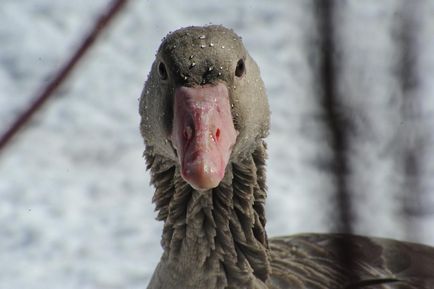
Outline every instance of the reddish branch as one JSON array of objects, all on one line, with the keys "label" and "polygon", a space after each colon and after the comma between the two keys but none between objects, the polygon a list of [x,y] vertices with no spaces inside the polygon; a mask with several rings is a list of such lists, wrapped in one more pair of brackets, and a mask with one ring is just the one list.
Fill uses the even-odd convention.
[{"label": "reddish branch", "polygon": [[79,61],[83,58],[84,55],[95,42],[98,37],[104,30],[117,13],[118,14],[128,1],[126,0],[113,0],[109,7],[96,21],[94,26],[78,48],[61,69],[56,73],[54,78],[46,85],[30,104],[15,120],[0,138],[0,153],[11,140],[30,120],[33,115],[43,106],[70,74]]}]

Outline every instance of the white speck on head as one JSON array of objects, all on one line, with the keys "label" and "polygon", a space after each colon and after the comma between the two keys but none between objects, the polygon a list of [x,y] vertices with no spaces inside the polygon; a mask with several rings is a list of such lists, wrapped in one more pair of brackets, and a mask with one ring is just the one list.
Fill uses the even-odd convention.
[{"label": "white speck on head", "polygon": [[203,48],[207,47],[203,44],[199,47]]},{"label": "white speck on head", "polygon": [[199,39],[205,39],[207,37],[205,35],[201,35],[200,37],[199,35]]}]

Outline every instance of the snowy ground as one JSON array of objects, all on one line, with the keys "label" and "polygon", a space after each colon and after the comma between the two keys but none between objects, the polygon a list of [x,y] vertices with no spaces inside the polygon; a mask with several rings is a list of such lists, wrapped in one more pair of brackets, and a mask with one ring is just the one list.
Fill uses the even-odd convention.
[{"label": "snowy ground", "polygon": [[[161,253],[159,242],[161,225],[155,221],[151,199],[153,193],[141,154],[143,146],[138,129],[138,98],[160,40],[168,32],[187,25],[224,24],[242,36],[246,45],[261,68],[272,108],[272,131],[268,141],[270,150],[269,170],[268,229],[271,236],[306,231],[326,232],[334,229],[332,200],[333,180],[327,167],[330,157],[313,68],[316,62],[314,23],[310,0],[257,1],[161,1],[132,1],[49,104],[36,117],[31,124],[0,156],[0,289],[103,288],[145,288]],[[357,202],[357,233],[420,241],[434,245],[434,36],[434,1],[422,1],[417,20],[417,30],[413,36],[418,49],[417,66],[418,86],[403,96],[397,74],[396,56],[400,53],[396,38],[400,1],[354,0],[339,8],[342,64],[340,89],[345,107],[353,120],[355,132],[350,141],[351,161],[351,188]],[[0,131],[4,130],[77,45],[107,1],[2,0],[0,14]],[[420,159],[419,174],[408,178],[401,156],[408,151],[416,151]],[[414,187],[425,202],[414,201],[412,219],[402,219],[402,199],[413,199]]]}]

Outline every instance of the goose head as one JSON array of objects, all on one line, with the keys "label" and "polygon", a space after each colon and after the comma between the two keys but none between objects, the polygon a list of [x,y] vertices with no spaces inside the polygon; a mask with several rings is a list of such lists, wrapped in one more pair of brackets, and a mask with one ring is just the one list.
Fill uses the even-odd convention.
[{"label": "goose head", "polygon": [[258,144],[269,132],[269,106],[258,67],[245,48],[240,37],[231,30],[221,26],[212,25],[203,27],[191,27],[183,28],[168,34],[163,40],[156,54],[156,58],[153,64],[140,99],[141,133],[145,141],[147,153],[160,156],[175,163],[179,168],[182,178],[194,188],[201,191],[217,187],[224,177],[230,162],[235,162],[252,153]]}]

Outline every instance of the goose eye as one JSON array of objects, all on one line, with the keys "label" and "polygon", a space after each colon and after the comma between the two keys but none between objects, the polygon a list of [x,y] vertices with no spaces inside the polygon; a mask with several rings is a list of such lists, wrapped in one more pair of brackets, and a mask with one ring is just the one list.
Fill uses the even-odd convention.
[{"label": "goose eye", "polygon": [[243,59],[240,59],[237,63],[236,69],[235,71],[235,75],[238,77],[242,77],[245,73],[245,63]]},{"label": "goose eye", "polygon": [[165,64],[162,62],[161,61],[158,67],[158,70],[159,76],[161,80],[167,80],[168,76]]}]

